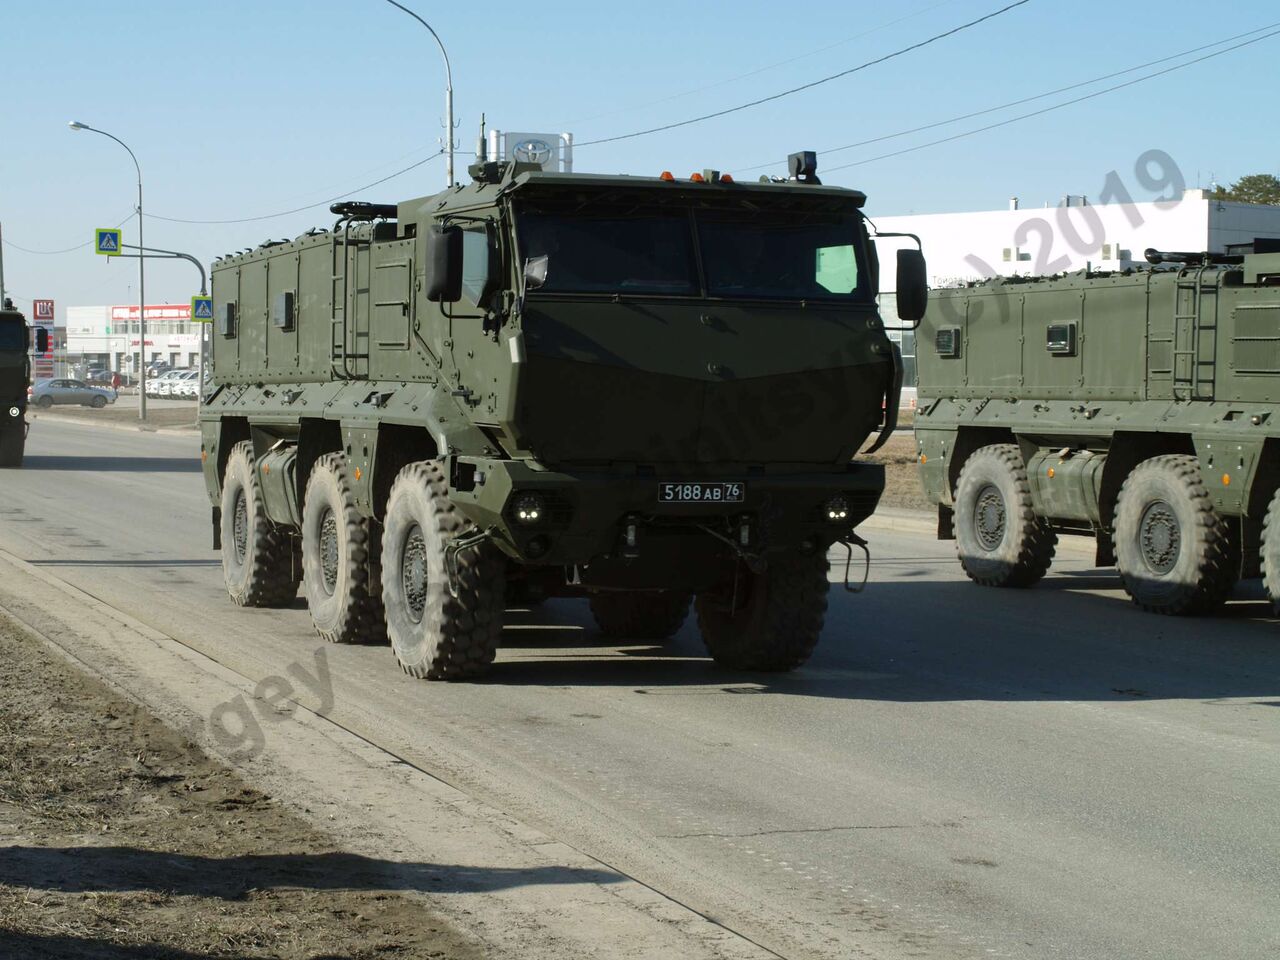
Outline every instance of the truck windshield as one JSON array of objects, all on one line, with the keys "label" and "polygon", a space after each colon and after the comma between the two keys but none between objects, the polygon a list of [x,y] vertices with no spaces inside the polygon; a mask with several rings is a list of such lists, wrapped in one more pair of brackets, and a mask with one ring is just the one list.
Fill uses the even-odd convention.
[{"label": "truck windshield", "polygon": [[548,277],[541,290],[552,292],[614,293],[620,292],[692,296],[699,292],[688,214],[648,216],[623,219],[573,217],[529,212],[519,218],[522,254],[526,259],[548,256]]},{"label": "truck windshield", "polygon": [[718,297],[810,299],[850,299],[860,295],[861,272],[858,268],[856,223],[852,217],[831,217],[819,222],[753,218],[732,220],[700,214],[696,221],[708,295]]},{"label": "truck windshield", "polygon": [[795,212],[765,214],[756,210],[690,210],[677,208],[649,214],[593,217],[582,213],[521,211],[517,220],[522,258],[548,257],[547,279],[538,292],[559,293],[622,293],[689,297],[705,295],[714,298],[833,300],[868,299],[856,214]]},{"label": "truck windshield", "polygon": [[11,319],[0,319],[0,352],[25,352],[27,348],[27,332],[25,324],[21,320]]}]

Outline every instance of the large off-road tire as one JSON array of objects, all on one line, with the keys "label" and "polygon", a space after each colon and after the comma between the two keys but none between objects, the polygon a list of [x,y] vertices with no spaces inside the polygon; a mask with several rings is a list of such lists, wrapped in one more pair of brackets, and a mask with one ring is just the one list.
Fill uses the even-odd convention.
[{"label": "large off-road tire", "polygon": [[675,591],[611,591],[593,594],[589,601],[591,611],[596,623],[603,635],[610,638],[652,640],[667,640],[675,634],[687,619],[691,598],[691,594]]},{"label": "large off-road tire", "polygon": [[1215,511],[1201,476],[1197,459],[1189,455],[1160,455],[1137,465],[1125,480],[1118,496],[1114,525],[1116,563],[1127,592],[1138,605],[1151,612],[1176,615],[1209,613],[1225,602],[1239,574],[1238,545],[1229,523]]},{"label": "large off-road tire", "polygon": [[251,442],[243,441],[235,445],[230,452],[224,474],[221,502],[221,551],[224,580],[231,600],[240,606],[275,607],[288,605],[295,599],[302,566],[297,560],[293,537],[286,530],[275,525],[266,515]]},{"label": "large off-road tire", "polygon": [[502,628],[504,608],[504,557],[492,543],[484,542],[446,553],[451,542],[475,530],[447,498],[447,483],[441,466],[436,461],[422,461],[404,466],[392,486],[386,510],[382,546],[382,586],[388,633],[397,658],[404,672],[419,678],[453,680],[471,678],[486,673],[494,658]]},{"label": "large off-road tire", "polygon": [[1264,517],[1260,548],[1260,563],[1263,585],[1275,611],[1280,615],[1280,489],[1272,497]]},{"label": "large off-road tire", "polygon": [[25,440],[23,429],[20,424],[17,429],[0,431],[0,468],[18,468],[22,466],[24,454]]},{"label": "large off-road tire", "polygon": [[1033,510],[1028,480],[1019,448],[1014,444],[997,444],[980,448],[970,455],[961,469],[955,492],[954,529],[959,560],[967,575],[979,585],[1000,587],[1028,587],[1040,580],[1050,567],[1056,546],[1056,534]]},{"label": "large off-road tire", "polygon": [[717,664],[733,669],[776,672],[794,669],[808,660],[818,643],[827,607],[827,560],[823,555],[808,556],[796,554],[770,556],[766,572],[755,574],[741,568],[737,587],[736,608],[732,607],[734,590],[731,586],[711,594],[700,594],[694,602],[703,642]]},{"label": "large off-road tire", "polygon": [[335,643],[382,643],[387,639],[381,599],[380,540],[375,521],[358,513],[344,454],[334,452],[320,457],[314,464],[307,483],[301,520],[303,588],[313,624],[320,637]]}]

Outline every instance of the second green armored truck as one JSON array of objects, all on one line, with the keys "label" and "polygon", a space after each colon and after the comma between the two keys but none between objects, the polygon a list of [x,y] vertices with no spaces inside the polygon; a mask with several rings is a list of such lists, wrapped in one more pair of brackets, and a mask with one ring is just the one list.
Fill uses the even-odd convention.
[{"label": "second green armored truck", "polygon": [[[201,412],[204,469],[229,595],[243,605],[288,605],[301,584],[318,633],[334,642],[389,639],[404,670],[416,676],[451,679],[479,675],[494,658],[506,602],[528,603],[546,596],[584,596],[605,635],[662,640],[676,632],[694,601],[702,636],[716,661],[736,668],[785,670],[805,662],[817,642],[826,606],[829,547],[858,540],[853,528],[874,511],[884,485],[883,468],[851,460],[872,432],[892,430],[902,366],[877,314],[878,268],[857,191],[822,186],[805,154],[793,158],[792,179],[743,185],[709,170],[688,179],[563,174],[520,163],[476,162],[470,183],[396,205],[338,204],[336,227],[219,260],[213,270],[215,325],[210,389]],[[926,295],[922,257],[900,256],[899,302],[922,314]]]},{"label": "second green armored truck", "polygon": [[1225,600],[1238,578],[1263,575],[1271,600],[1280,604],[1280,252],[1233,255],[1147,252],[1153,268],[1053,278],[1002,278],[959,289],[935,291],[918,336],[919,400],[915,431],[925,493],[938,504],[940,536],[956,538],[960,560],[972,580],[992,586],[1028,586],[1050,567],[1059,531],[1095,535],[1099,565],[1116,564],[1128,594],[1146,610],[1174,614],[1210,612]]}]

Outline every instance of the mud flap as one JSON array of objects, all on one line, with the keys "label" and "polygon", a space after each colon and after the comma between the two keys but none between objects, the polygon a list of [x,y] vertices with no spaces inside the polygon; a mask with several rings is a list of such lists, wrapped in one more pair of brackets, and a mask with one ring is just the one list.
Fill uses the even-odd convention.
[{"label": "mud flap", "polygon": [[885,415],[884,424],[876,441],[862,455],[869,455],[875,453],[887,442],[897,428],[904,376],[904,365],[899,345],[889,340],[893,370],[885,396]]}]

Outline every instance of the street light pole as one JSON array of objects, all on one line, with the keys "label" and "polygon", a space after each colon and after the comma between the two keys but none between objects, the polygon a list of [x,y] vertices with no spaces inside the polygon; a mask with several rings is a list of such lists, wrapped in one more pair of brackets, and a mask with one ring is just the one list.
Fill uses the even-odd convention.
[{"label": "street light pole", "polygon": [[[139,257],[138,262],[139,288],[139,361],[138,371],[139,393],[139,418],[143,421],[147,420],[146,405],[146,342],[144,257]],[[138,200],[137,204],[138,222],[138,246],[143,245],[143,190],[140,166],[134,153],[122,140],[107,132],[77,121],[70,121],[69,128],[76,131],[85,130],[100,134],[116,142],[128,152],[134,163],[137,176]]]},{"label": "street light pole", "polygon": [[430,32],[440,49],[446,69],[446,160],[446,170],[447,186],[451,188],[454,184],[454,128],[453,93],[451,67],[447,53],[439,36],[434,30],[421,16],[394,0],[386,1],[415,19]]}]

